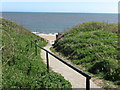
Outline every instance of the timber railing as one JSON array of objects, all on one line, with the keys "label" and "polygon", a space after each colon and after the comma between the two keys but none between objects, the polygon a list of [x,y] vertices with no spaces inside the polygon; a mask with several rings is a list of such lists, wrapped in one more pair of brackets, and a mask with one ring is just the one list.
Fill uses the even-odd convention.
[{"label": "timber railing", "polygon": [[49,74],[49,59],[48,54],[52,55],[54,57],[60,61],[68,66],[79,73],[80,74],[81,74],[86,77],[86,90],[90,90],[90,82],[91,76],[87,74],[79,69],[70,64],[66,62],[65,61],[54,54],[45,49],[39,45],[37,44],[37,40],[40,40],[38,39],[33,40],[35,41],[31,41],[31,48],[32,46],[32,42],[35,46],[35,53],[37,56],[37,47],[38,47],[45,51],[46,53],[47,67],[47,71]]}]

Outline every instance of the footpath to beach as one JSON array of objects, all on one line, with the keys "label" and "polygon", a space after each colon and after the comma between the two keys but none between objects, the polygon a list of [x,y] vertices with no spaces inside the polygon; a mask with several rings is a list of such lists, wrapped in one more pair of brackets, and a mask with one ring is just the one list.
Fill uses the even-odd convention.
[{"label": "footpath to beach", "polygon": [[[72,86],[72,88],[86,88],[86,78],[82,75],[72,69],[61,62],[57,60],[57,59],[50,55],[49,56],[49,61],[50,67],[53,71],[58,73],[62,75],[64,78],[70,82],[71,82]],[[43,47],[46,49],[51,52],[50,49],[51,48],[53,43],[55,42],[53,41],[57,38],[55,36],[51,36],[41,35],[40,37],[44,38],[49,42],[47,46]],[[46,56],[44,55],[46,55],[45,51],[41,50],[41,54],[40,52],[42,58],[46,64]],[[90,87],[93,88],[101,88],[99,87],[91,81],[90,82]]]}]

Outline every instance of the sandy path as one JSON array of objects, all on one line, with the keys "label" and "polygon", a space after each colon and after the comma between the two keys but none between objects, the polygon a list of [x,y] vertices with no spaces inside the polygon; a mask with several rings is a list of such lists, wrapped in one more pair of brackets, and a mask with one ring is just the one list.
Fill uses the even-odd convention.
[{"label": "sandy path", "polygon": [[[85,88],[86,86],[86,78],[82,75],[72,69],[64,64],[64,63],[61,62],[55,58],[53,56],[49,55],[49,61],[50,67],[53,71],[58,73],[62,75],[62,77],[63,75],[65,79],[71,82],[72,86],[72,88]],[[41,56],[45,63],[46,63],[46,55],[45,51],[41,50]],[[91,81],[90,82],[90,87],[93,88],[101,88],[96,85]],[[48,49],[46,50],[50,51],[50,47],[52,47],[51,43],[50,43],[45,47],[43,48]],[[49,37],[49,42],[51,42],[55,40],[55,38],[50,40],[50,39]],[[48,37],[45,38],[44,36],[44,38],[48,40]]]}]

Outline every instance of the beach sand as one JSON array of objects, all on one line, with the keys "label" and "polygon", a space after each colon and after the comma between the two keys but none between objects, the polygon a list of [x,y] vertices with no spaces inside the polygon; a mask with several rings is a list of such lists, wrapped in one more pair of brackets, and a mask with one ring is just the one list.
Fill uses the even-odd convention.
[{"label": "beach sand", "polygon": [[55,39],[56,41],[56,36],[54,35],[55,36],[47,35],[38,35],[48,41],[50,44],[54,44]]},{"label": "beach sand", "polygon": [[45,33],[35,32],[31,32],[41,37],[42,38],[43,38],[48,42],[51,44],[54,44],[55,39],[56,41],[56,35],[59,33]]}]

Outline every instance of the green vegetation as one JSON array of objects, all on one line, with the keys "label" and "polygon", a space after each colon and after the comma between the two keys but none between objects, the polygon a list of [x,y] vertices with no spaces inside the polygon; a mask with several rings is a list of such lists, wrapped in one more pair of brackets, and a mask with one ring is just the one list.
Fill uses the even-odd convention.
[{"label": "green vegetation", "polygon": [[82,65],[88,71],[106,80],[114,82],[114,84],[120,85],[120,63],[118,55],[119,54],[118,51],[119,47],[118,46],[118,41],[117,28],[118,30],[117,24],[113,24],[98,22],[86,22],[88,23],[83,23],[76,26],[66,32],[59,38],[55,41],[54,48],[57,52],[59,52],[64,56],[65,56],[69,59],[75,64],[78,65]]},{"label": "green vegetation", "polygon": [[[39,38],[41,39],[37,42],[40,46],[44,46],[47,44],[44,39],[43,39],[33,34],[27,30],[13,22],[4,19],[0,19],[1,21],[1,25],[0,27],[1,31],[0,36],[2,33],[2,38],[0,38],[0,42],[2,42],[2,48],[1,46],[2,56],[2,75],[3,73],[2,80],[2,88],[20,88],[18,89],[25,88],[63,88],[71,88],[71,84],[67,81],[60,75],[51,71],[50,73],[47,73],[46,65],[43,63],[41,58],[38,54],[36,57],[35,53],[35,49],[34,44],[31,48],[31,41],[37,38]],[[40,52],[40,49],[38,49],[38,52]]]}]

